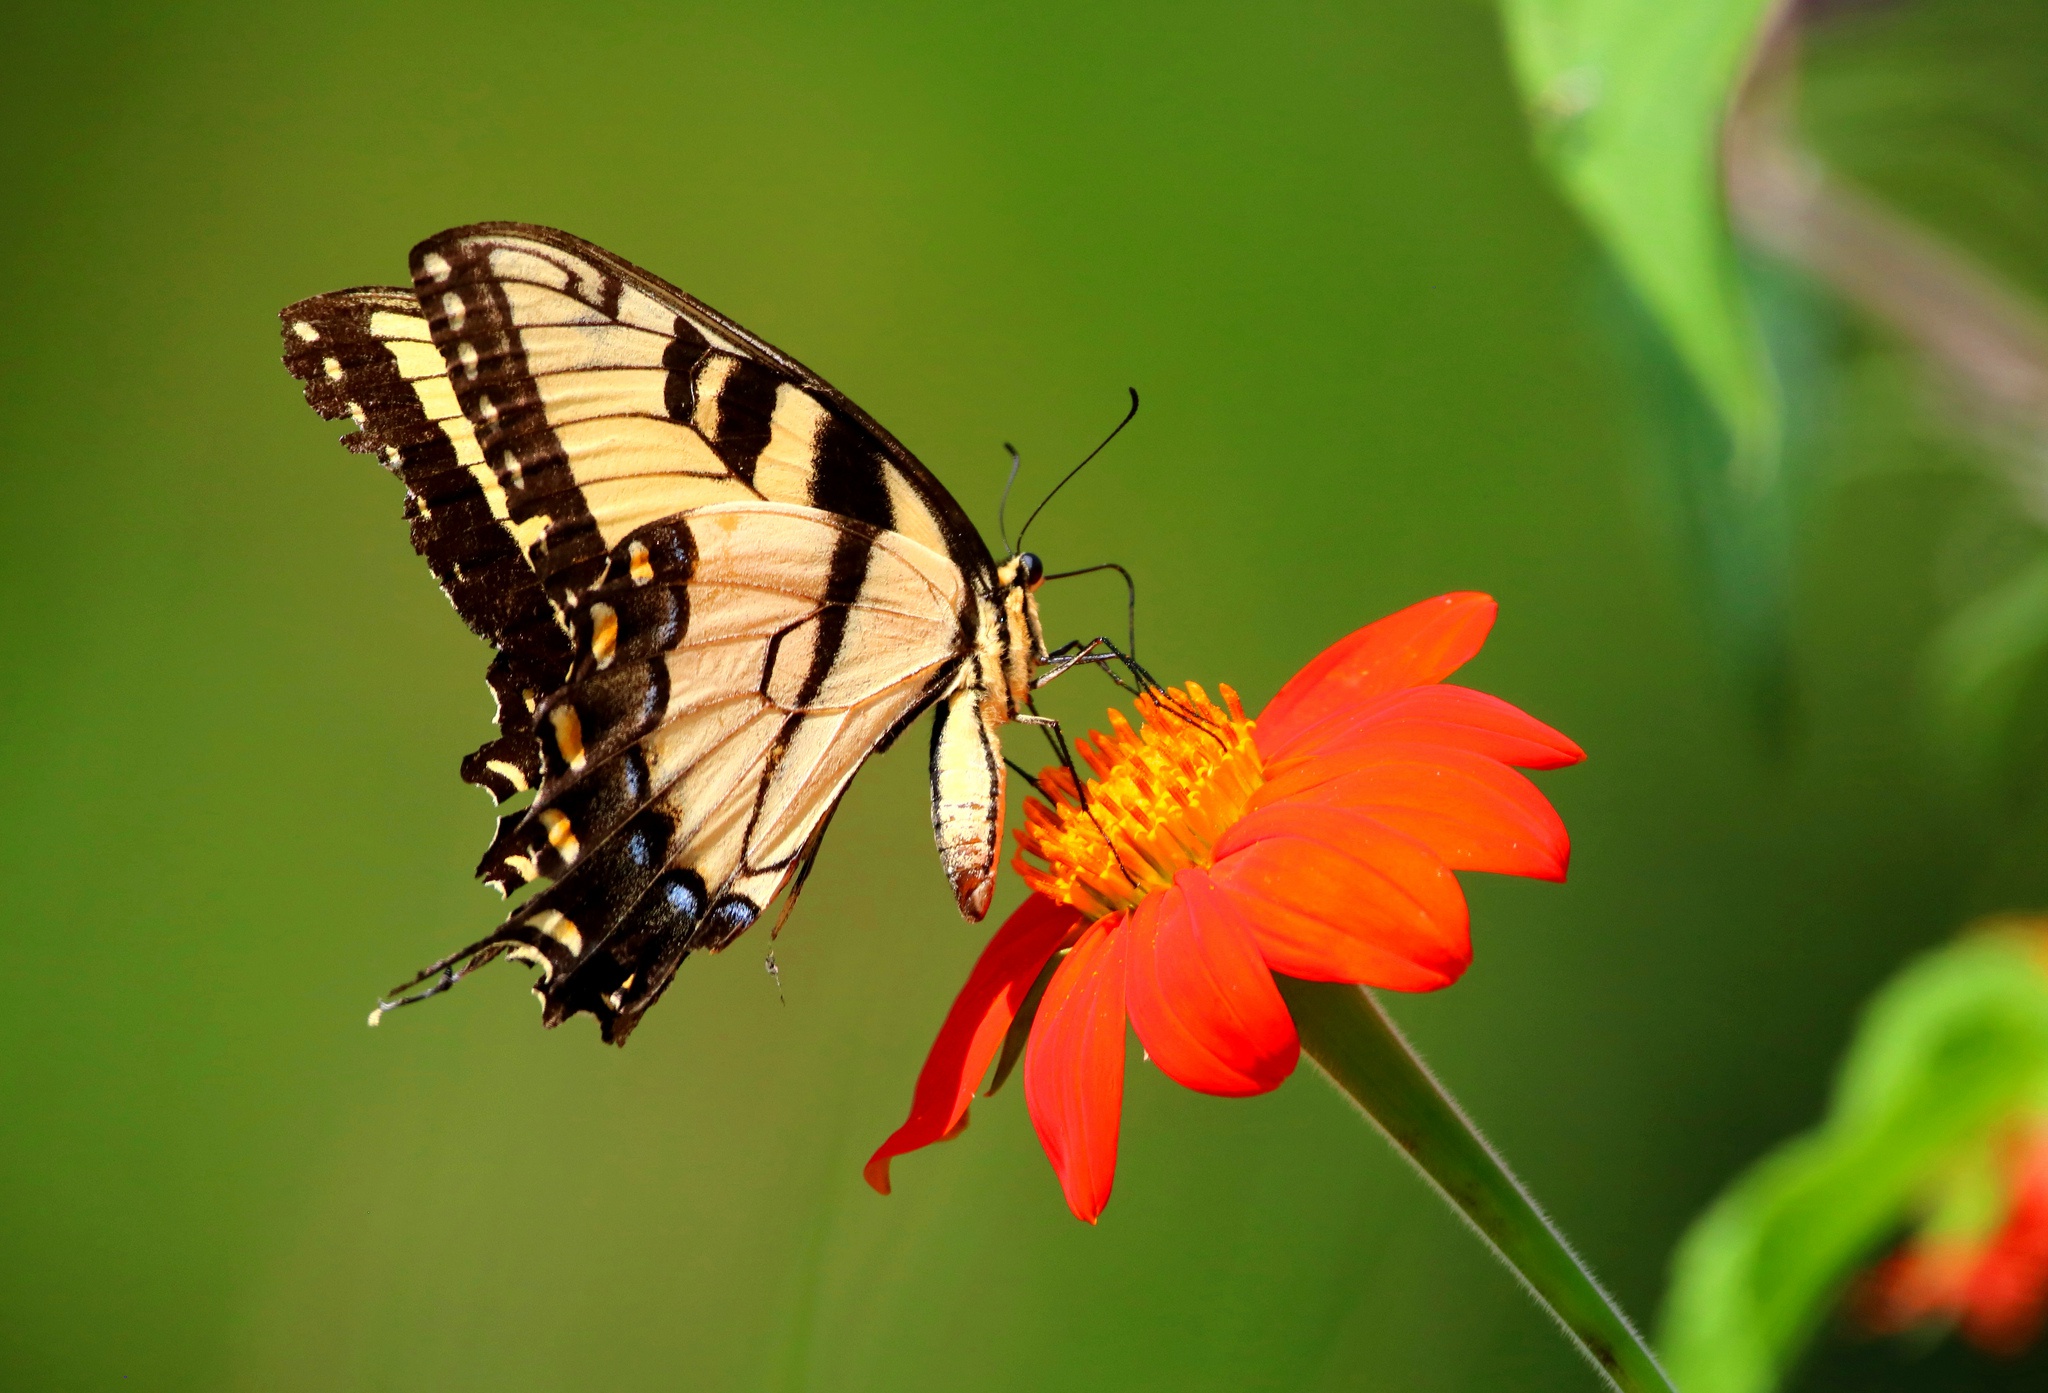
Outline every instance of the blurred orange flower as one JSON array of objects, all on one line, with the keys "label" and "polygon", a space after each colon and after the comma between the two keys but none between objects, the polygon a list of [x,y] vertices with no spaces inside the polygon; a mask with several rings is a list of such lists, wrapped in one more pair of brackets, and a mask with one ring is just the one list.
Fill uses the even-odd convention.
[{"label": "blurred orange flower", "polygon": [[2048,1315],[2048,1122],[2036,1122],[2005,1137],[1998,1159],[1999,1196],[1992,1223],[1973,1232],[1922,1232],[1866,1275],[1853,1296],[1854,1310],[1872,1333],[1892,1334],[1929,1324],[1954,1322],[1969,1342],[1990,1353],[2012,1357],[2024,1351],[2039,1334]]},{"label": "blurred orange flower", "polygon": [[891,1158],[957,1134],[983,1075],[1014,1029],[1029,1031],[1024,1067],[1027,1108],[1073,1213],[1092,1223],[1109,1200],[1116,1162],[1128,1021],[1153,1062],[1179,1083],[1201,1092],[1239,1097],[1275,1089],[1294,1069],[1301,1047],[1273,974],[1424,992],[1454,983],[1471,960],[1466,903],[1453,871],[1488,871],[1562,881],[1569,858],[1568,834],[1550,804],[1513,766],[1546,770],[1583,759],[1574,742],[1497,698],[1441,682],[1481,648],[1497,610],[1487,595],[1457,592],[1407,608],[1337,642],[1290,680],[1254,723],[1226,686],[1219,706],[1196,684],[1139,698],[1140,731],[1112,711],[1110,732],[1076,744],[1093,773],[1084,803],[1064,768],[1041,775],[1042,799],[1027,800],[1017,868],[1033,891],[989,942],[948,1014],[917,1081],[909,1117],[866,1164],[868,1182],[887,1194]]}]

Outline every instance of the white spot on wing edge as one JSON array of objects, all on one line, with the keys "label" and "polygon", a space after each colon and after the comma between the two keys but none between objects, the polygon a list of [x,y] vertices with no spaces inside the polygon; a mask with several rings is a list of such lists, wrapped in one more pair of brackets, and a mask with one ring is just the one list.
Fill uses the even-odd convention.
[{"label": "white spot on wing edge", "polygon": [[523,554],[544,535],[550,520],[547,516],[536,516],[516,523],[510,517],[507,497],[495,473],[485,464],[478,462],[468,465],[469,472],[478,483],[493,517],[502,524],[520,546]]},{"label": "white spot on wing edge", "polygon": [[295,334],[304,342],[309,343],[316,342],[319,337],[318,330],[308,321],[295,321],[292,327]]},{"label": "white spot on wing edge", "polygon": [[583,941],[580,931],[574,922],[558,911],[546,912],[535,921],[535,926],[539,931],[558,942],[573,956],[582,956]]},{"label": "white spot on wing edge", "polygon": [[540,972],[542,981],[551,981],[553,971],[552,964],[540,950],[524,943],[513,943],[504,950],[509,959],[536,967]]},{"label": "white spot on wing edge", "polygon": [[517,790],[524,791],[530,786],[523,770],[518,766],[509,762],[500,760],[491,760],[486,762],[486,767],[502,776]]},{"label": "white spot on wing edge", "polygon": [[466,321],[466,307],[461,297],[453,291],[444,293],[440,301],[450,329],[457,332],[461,331]]},{"label": "white spot on wing edge", "polygon": [[429,251],[422,258],[422,268],[431,279],[438,282],[447,279],[451,273],[452,268],[446,258],[437,252]]}]

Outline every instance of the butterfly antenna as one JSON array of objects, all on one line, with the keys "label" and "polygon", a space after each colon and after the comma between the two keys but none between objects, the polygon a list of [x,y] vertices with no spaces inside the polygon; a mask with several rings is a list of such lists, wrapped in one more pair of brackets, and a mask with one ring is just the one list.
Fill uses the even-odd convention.
[{"label": "butterfly antenna", "polygon": [[1062,488],[1108,446],[1134,418],[1139,408],[1139,394],[1135,388],[1129,388],[1130,406],[1126,415],[1106,437],[1050,491],[1027,519],[1017,538],[1016,547],[1021,548],[1029,528],[1043,509]]},{"label": "butterfly antenna", "polygon": [[1009,555],[1016,556],[1016,550],[1009,542],[1007,533],[1006,518],[1007,503],[1021,468],[1021,456],[1013,444],[1005,442],[1004,447],[1011,457],[1011,465],[999,505],[999,534]]}]

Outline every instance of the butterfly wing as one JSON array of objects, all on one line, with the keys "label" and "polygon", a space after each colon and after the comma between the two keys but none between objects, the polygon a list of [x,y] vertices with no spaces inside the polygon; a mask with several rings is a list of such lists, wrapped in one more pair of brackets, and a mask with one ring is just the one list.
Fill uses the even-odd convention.
[{"label": "butterfly wing", "polygon": [[582,1010],[597,1014],[607,1040],[621,1040],[663,990],[688,951],[720,948],[749,927],[791,874],[860,765],[958,677],[963,577],[946,557],[904,537],[818,510],[773,503],[717,504],[635,530],[613,551],[604,580],[574,602],[577,656],[573,677],[536,711],[546,773],[529,812],[509,819],[485,866],[503,884],[541,876],[555,882],[522,904],[492,936],[465,953],[471,964],[503,950],[540,965],[547,1024]]},{"label": "butterfly wing", "polygon": [[458,403],[416,298],[410,290],[369,287],[315,296],[283,311],[286,367],[303,382],[308,403],[325,419],[353,418],[359,429],[343,438],[350,450],[373,454],[404,483],[411,538],[465,622],[498,650],[486,676],[497,700],[501,736],[463,760],[462,777],[489,790],[499,802],[537,783],[540,759],[531,724],[532,707],[566,677],[572,655],[568,625],[546,596],[526,553],[539,534],[533,523],[512,520],[507,499]]},{"label": "butterfly wing", "polygon": [[938,552],[985,583],[994,570],[985,546],[950,494],[895,439],[815,374],[688,295],[600,248],[555,230],[520,224],[484,224],[445,232],[418,245],[411,256],[415,287],[458,402],[475,428],[484,458],[505,489],[512,517],[542,528],[528,553],[551,596],[594,584],[609,550],[632,529],[686,509],[721,502],[765,500],[810,506],[902,534]]},{"label": "butterfly wing", "polygon": [[285,311],[287,359],[317,410],[358,420],[354,448],[379,450],[408,486],[415,539],[466,620],[502,651],[493,666],[503,734],[464,768],[499,797],[539,784],[532,806],[505,817],[478,873],[503,890],[542,876],[556,881],[458,959],[468,965],[508,951],[543,965],[547,1022],[590,1009],[610,1039],[623,1039],[690,950],[729,942],[786,882],[860,763],[963,677],[994,563],[957,504],[900,444],[817,376],[672,286],[568,234],[517,224],[487,224],[441,233],[413,251],[414,291],[362,290],[317,298]]}]

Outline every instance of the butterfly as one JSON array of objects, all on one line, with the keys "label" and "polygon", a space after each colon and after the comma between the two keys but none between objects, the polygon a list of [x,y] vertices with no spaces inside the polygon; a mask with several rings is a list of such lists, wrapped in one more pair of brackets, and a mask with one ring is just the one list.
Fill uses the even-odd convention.
[{"label": "butterfly", "polygon": [[497,650],[488,670],[499,734],[462,761],[461,774],[503,803],[530,790],[530,803],[503,816],[476,875],[504,893],[544,880],[495,930],[397,988],[428,996],[501,954],[536,966],[545,1026],[588,1011],[606,1041],[622,1044],[692,951],[719,951],[747,930],[781,891],[799,889],[834,809],[861,765],[931,709],[930,813],[943,866],[965,918],[982,919],[993,889],[1006,786],[999,728],[1017,719],[1051,727],[1031,709],[1049,654],[1035,601],[1045,568],[1031,552],[998,563],[957,502],[897,439],[813,372],[689,295],[611,253],[556,229],[488,222],[440,232],[411,251],[411,288],[364,287],[315,296],[283,310],[284,361],[321,417],[354,420],[347,447],[375,455],[404,483],[412,539],[464,621]]}]

